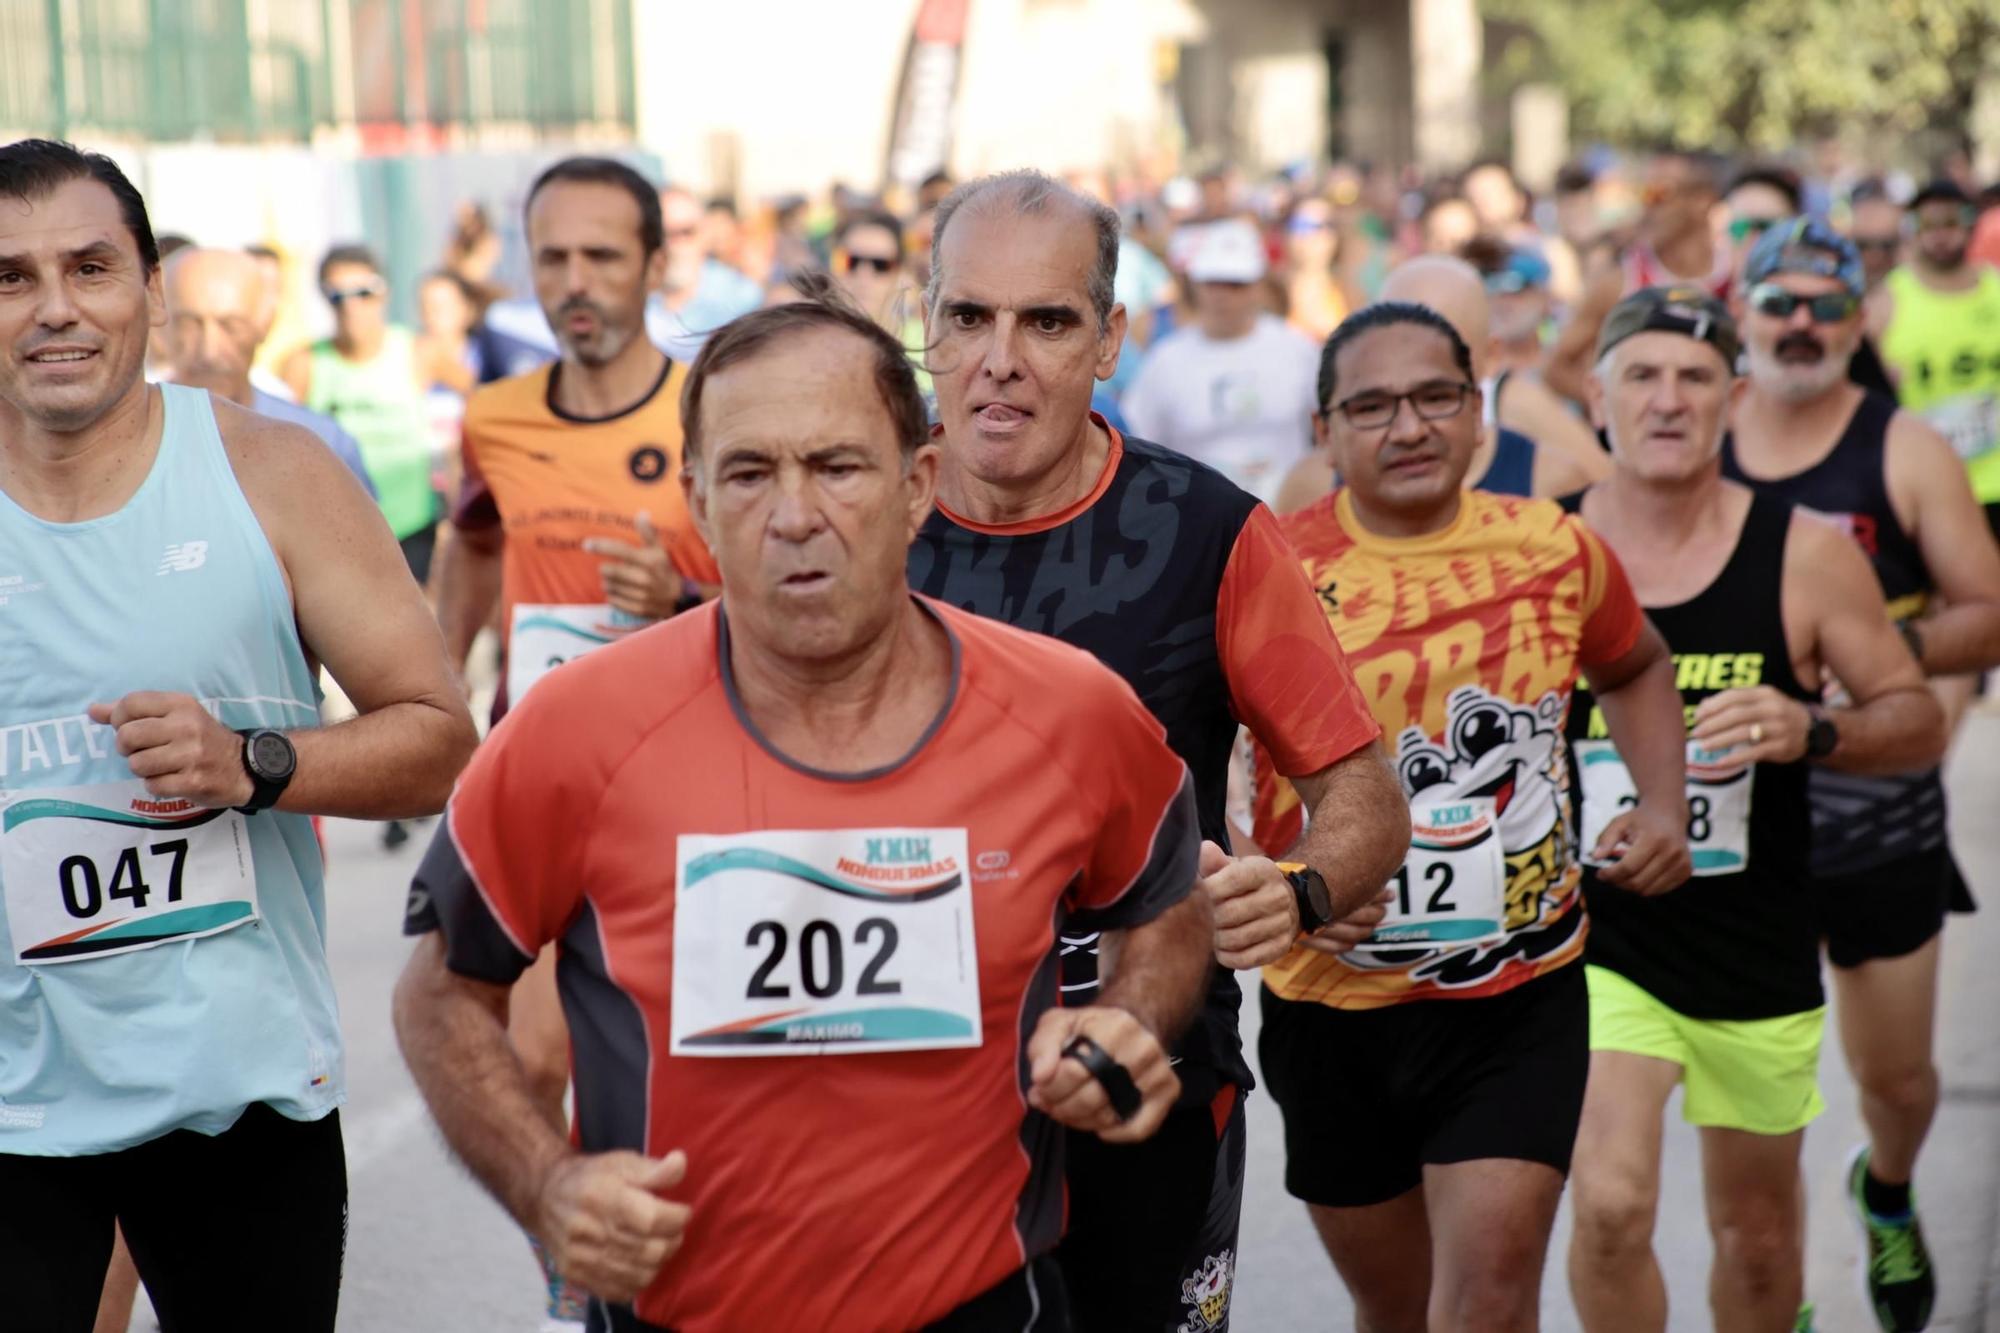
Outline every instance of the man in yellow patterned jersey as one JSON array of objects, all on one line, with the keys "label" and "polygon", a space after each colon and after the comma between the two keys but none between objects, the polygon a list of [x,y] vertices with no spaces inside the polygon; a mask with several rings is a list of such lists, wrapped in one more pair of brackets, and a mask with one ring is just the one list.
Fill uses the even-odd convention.
[{"label": "man in yellow patterned jersey", "polygon": [[[571,157],[546,169],[528,193],[526,224],[537,297],[561,346],[558,362],[481,388],[467,403],[463,447],[465,478],[438,567],[438,614],[452,662],[462,669],[473,638],[500,609],[503,674],[494,720],[552,670],[638,628],[666,619],[712,594],[720,575],[688,516],[681,484],[680,367],[644,336],[644,305],[664,266],[663,227],[655,189],[628,166],[607,159]],[[560,1128],[569,1073],[568,1042],[555,989],[552,951],[532,969],[514,993],[510,1033],[543,1111]],[[550,1315],[581,1319],[581,1306],[551,1277]]]},{"label": "man in yellow patterned jersey", "polygon": [[[1389,887],[1386,918],[1360,943],[1308,940],[1264,972],[1260,1058],[1286,1123],[1287,1190],[1303,1200],[1370,1333],[1528,1333],[1535,1328],[1545,1251],[1580,1116],[1588,1065],[1588,1006],[1579,959],[1585,934],[1562,729],[1579,672],[1588,677],[1633,772],[1638,798],[1585,852],[1605,864],[1604,879],[1638,895],[1668,891],[1688,876],[1682,715],[1670,661],[1609,550],[1555,503],[1462,491],[1480,433],[1480,398],[1466,345],[1450,324],[1426,306],[1382,302],[1348,319],[1322,353],[1316,428],[1345,485],[1283,521],[1385,736],[1412,808],[1412,849]],[[1301,826],[1296,796],[1260,761],[1256,842],[1277,853],[1293,843]]]}]

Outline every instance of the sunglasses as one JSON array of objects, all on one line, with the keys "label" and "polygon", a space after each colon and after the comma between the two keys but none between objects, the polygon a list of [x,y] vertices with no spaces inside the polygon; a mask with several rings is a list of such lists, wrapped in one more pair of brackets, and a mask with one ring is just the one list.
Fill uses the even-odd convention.
[{"label": "sunglasses", "polygon": [[1844,291],[1811,297],[1804,297],[1767,282],[1751,289],[1748,300],[1751,307],[1762,314],[1785,320],[1802,306],[1807,307],[1814,322],[1825,324],[1838,323],[1852,316],[1859,308],[1859,299]]},{"label": "sunglasses", "polygon": [[1732,219],[1728,224],[1727,231],[1732,242],[1739,245],[1762,235],[1778,221],[1778,219],[1741,217]]},{"label": "sunglasses", "polygon": [[844,257],[845,271],[851,274],[865,268],[879,275],[886,275],[894,271],[897,266],[898,260],[877,256],[849,254]]},{"label": "sunglasses", "polygon": [[385,285],[380,283],[365,283],[347,287],[325,289],[323,293],[324,299],[336,309],[351,300],[360,301],[377,299],[385,293]]},{"label": "sunglasses", "polygon": [[1900,244],[1900,237],[1869,237],[1855,236],[1850,238],[1858,250],[1866,252],[1871,251],[1888,253],[1897,250]]},{"label": "sunglasses", "polygon": [[1540,284],[1530,280],[1524,273],[1510,269],[1496,272],[1485,276],[1484,285],[1489,294],[1500,295],[1515,295],[1531,290],[1539,289]]}]

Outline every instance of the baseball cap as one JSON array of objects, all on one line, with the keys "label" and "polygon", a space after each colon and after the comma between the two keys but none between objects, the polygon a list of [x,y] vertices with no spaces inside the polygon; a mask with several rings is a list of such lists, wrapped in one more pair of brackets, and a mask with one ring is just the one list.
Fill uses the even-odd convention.
[{"label": "baseball cap", "polygon": [[1754,245],[1745,263],[1744,282],[1750,287],[1782,273],[1798,273],[1838,279],[1853,297],[1865,295],[1866,280],[1858,249],[1846,238],[1820,219],[1802,216],[1771,226]]},{"label": "baseball cap", "polygon": [[1187,275],[1193,282],[1250,283],[1262,280],[1267,270],[1263,240],[1254,226],[1242,220],[1225,220],[1210,224],[1204,228],[1187,264]]},{"label": "baseball cap", "polygon": [[1907,209],[1914,210],[1927,203],[1944,201],[1969,206],[1973,204],[1973,200],[1961,186],[1949,178],[1936,178],[1925,184],[1912,196],[1907,205]]},{"label": "baseball cap", "polygon": [[1485,285],[1489,293],[1510,294],[1547,287],[1551,279],[1552,271],[1549,262],[1537,251],[1524,247],[1513,249],[1502,266],[1484,275]]},{"label": "baseball cap", "polygon": [[1611,311],[1600,330],[1595,355],[1600,359],[1619,343],[1636,334],[1653,330],[1678,333],[1711,345],[1735,372],[1740,350],[1739,332],[1725,305],[1700,286],[1678,285],[1645,288],[1624,298]]}]

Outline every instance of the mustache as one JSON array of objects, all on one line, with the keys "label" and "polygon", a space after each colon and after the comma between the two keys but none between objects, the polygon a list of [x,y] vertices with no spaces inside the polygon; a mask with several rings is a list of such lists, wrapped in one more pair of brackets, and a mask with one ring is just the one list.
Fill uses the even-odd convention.
[{"label": "mustache", "polygon": [[605,312],[599,304],[587,298],[579,296],[567,299],[556,311],[556,317],[559,319],[575,313],[586,313],[596,318],[601,322],[608,322]]},{"label": "mustache", "polygon": [[1818,356],[1825,356],[1826,348],[1824,344],[1817,336],[1805,331],[1793,331],[1781,337],[1774,349],[1775,353],[1781,356],[1793,351],[1808,352]]}]

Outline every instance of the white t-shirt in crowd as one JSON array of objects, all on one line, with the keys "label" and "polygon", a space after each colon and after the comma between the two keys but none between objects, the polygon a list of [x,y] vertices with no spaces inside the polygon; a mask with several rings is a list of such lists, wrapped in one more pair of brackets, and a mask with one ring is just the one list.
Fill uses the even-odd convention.
[{"label": "white t-shirt in crowd", "polygon": [[1270,503],[1287,473],[1313,447],[1310,419],[1314,410],[1319,351],[1313,342],[1267,313],[1245,337],[1218,341],[1191,327],[1175,331],[1154,345],[1119,405],[1132,434],[1176,450],[1219,470],[1243,489]]}]

